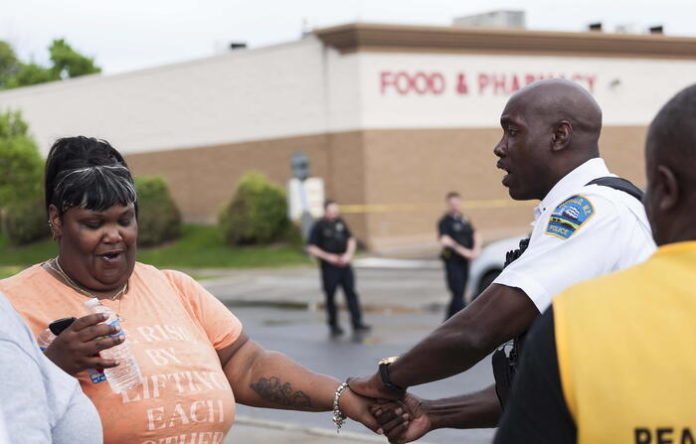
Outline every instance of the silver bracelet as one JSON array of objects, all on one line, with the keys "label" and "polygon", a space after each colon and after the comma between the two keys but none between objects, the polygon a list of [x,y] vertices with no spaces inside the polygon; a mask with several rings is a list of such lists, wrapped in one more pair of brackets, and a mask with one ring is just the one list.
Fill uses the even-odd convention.
[{"label": "silver bracelet", "polygon": [[333,423],[337,426],[337,434],[338,434],[346,419],[346,415],[340,410],[339,403],[340,398],[345,391],[348,387],[348,383],[344,382],[337,388],[334,395],[333,404],[333,415],[332,419]]}]

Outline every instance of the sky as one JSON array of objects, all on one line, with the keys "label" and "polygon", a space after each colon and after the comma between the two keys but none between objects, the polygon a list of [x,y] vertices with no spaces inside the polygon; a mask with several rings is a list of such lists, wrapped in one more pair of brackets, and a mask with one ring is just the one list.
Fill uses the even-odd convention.
[{"label": "sky", "polygon": [[118,73],[210,56],[220,52],[232,41],[244,41],[251,47],[256,47],[297,40],[304,30],[360,21],[369,22],[449,26],[455,17],[501,9],[526,10],[527,28],[537,30],[583,31],[590,22],[602,22],[605,30],[612,31],[618,26],[627,25],[635,32],[644,33],[649,26],[663,24],[667,35],[696,37],[696,0],[589,0],[579,1],[543,0],[301,0],[117,0],[0,0],[0,40],[9,41],[23,59],[45,63],[48,57],[46,49],[54,38],[65,38],[77,50],[96,59],[97,64],[107,73]]}]

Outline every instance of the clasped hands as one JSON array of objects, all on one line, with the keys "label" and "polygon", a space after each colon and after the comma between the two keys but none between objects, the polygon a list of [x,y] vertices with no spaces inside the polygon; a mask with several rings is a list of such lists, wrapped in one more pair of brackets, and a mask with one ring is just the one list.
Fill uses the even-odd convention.
[{"label": "clasped hands", "polygon": [[[359,401],[362,405],[362,412],[358,414],[347,411],[348,416],[362,423],[372,430],[387,437],[390,443],[402,444],[417,440],[432,430],[432,422],[428,414],[428,401],[421,399],[414,395],[406,392],[397,393],[386,390],[379,381],[377,376],[365,378],[349,378],[348,383],[353,395],[360,395],[351,398]],[[354,411],[352,407],[348,409]]]},{"label": "clasped hands", "polygon": [[349,253],[342,254],[327,254],[324,258],[324,260],[335,266],[342,267],[347,267],[351,263],[353,256]]}]

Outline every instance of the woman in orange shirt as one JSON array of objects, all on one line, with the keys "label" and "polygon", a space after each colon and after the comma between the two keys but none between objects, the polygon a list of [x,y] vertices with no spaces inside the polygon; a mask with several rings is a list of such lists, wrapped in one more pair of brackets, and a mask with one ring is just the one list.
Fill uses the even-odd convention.
[{"label": "woman in orange shirt", "polygon": [[[122,156],[105,141],[82,137],[56,140],[47,158],[45,184],[46,200],[50,228],[59,247],[59,257],[33,266],[10,278],[0,281],[0,287],[37,336],[53,320],[66,317],[79,318],[52,342],[44,353],[62,369],[78,378],[84,391],[97,407],[103,424],[105,443],[222,443],[233,422],[236,402],[261,407],[310,411],[333,411],[338,424],[346,415],[376,430],[377,426],[368,410],[369,401],[354,394],[336,379],[311,372],[281,354],[265,350],[246,335],[240,322],[228,309],[190,277],[180,272],[160,270],[135,261],[137,246],[137,198],[131,174]],[[143,383],[117,395],[102,378],[91,377],[87,370],[116,367],[118,362],[100,357],[99,352],[124,342],[117,326],[105,324],[103,314],[91,314],[84,304],[90,298],[97,298],[119,315],[129,345],[141,369]]]}]

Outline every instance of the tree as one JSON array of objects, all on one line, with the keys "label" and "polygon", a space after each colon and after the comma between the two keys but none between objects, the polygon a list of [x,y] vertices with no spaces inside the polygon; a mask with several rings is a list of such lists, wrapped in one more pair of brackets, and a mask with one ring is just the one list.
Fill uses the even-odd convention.
[{"label": "tree", "polygon": [[33,62],[24,62],[18,59],[14,50],[7,42],[0,41],[0,89],[7,89],[38,84],[102,72],[100,68],[95,65],[93,58],[87,57],[77,52],[63,39],[55,39],[49,47],[51,66],[45,67]]},{"label": "tree", "polygon": [[10,80],[15,77],[19,66],[19,61],[12,47],[6,42],[0,40],[0,89],[4,89]]},{"label": "tree", "polygon": [[49,232],[47,228],[45,211],[43,207],[42,192],[43,161],[39,153],[37,145],[28,133],[28,126],[22,119],[19,112],[5,112],[0,115],[0,212],[3,230],[11,245],[21,245],[47,236]]},{"label": "tree", "polygon": [[41,194],[42,185],[43,161],[35,142],[28,133],[28,125],[22,120],[20,112],[5,112],[0,115],[0,208],[4,208],[19,201]]},{"label": "tree", "polygon": [[51,70],[57,77],[61,79],[78,77],[84,75],[100,73],[101,69],[94,64],[94,59],[82,55],[77,52],[63,39],[55,39],[49,48],[50,57],[53,64]]},{"label": "tree", "polygon": [[7,89],[33,85],[43,83],[60,80],[60,77],[56,76],[52,71],[32,62],[33,63],[20,63],[17,68],[16,73],[14,77],[10,77],[6,85]]}]

